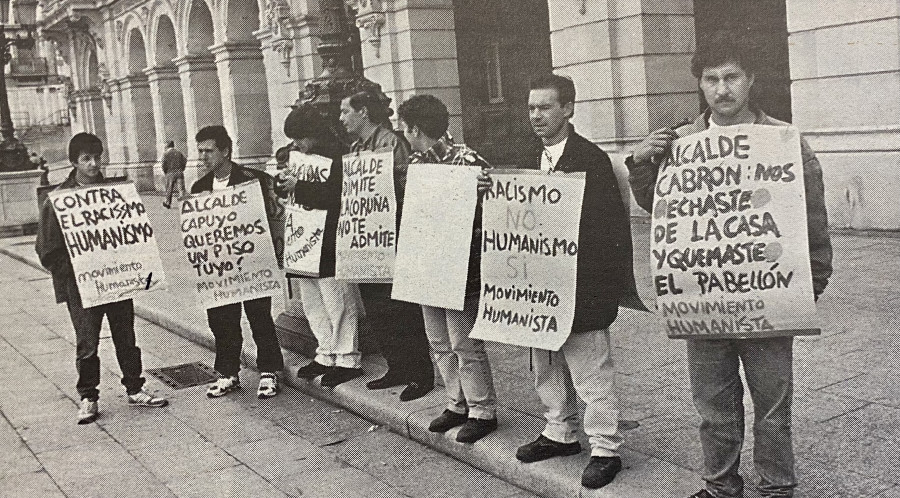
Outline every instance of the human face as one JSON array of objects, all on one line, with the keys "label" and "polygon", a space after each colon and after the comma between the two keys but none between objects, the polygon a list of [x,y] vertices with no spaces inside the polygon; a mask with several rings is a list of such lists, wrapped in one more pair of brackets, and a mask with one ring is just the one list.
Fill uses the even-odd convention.
[{"label": "human face", "polygon": [[357,111],[351,106],[349,97],[342,100],[340,108],[340,120],[349,135],[356,138],[362,138],[362,132],[365,128],[365,125],[368,120],[367,111],[365,107]]},{"label": "human face", "polygon": [[81,152],[78,156],[76,163],[73,165],[76,170],[76,181],[80,184],[85,185],[95,183],[99,180],[101,154],[95,153]]},{"label": "human face", "polygon": [[295,150],[297,150],[303,153],[308,153],[312,149],[315,144],[315,139],[308,137],[300,138],[291,139]]},{"label": "human face", "polygon": [[418,152],[424,152],[430,148],[430,147],[424,139],[424,135],[417,126],[411,126],[400,119],[399,123],[404,135],[413,151]]},{"label": "human face", "polygon": [[546,145],[554,145],[560,142],[567,136],[569,120],[573,113],[574,104],[571,102],[561,105],[557,89],[535,89],[530,91],[528,104],[530,121],[533,131],[542,141]]},{"label": "human face", "polygon": [[226,167],[230,165],[229,157],[230,149],[219,149],[216,145],[215,140],[211,139],[198,143],[198,151],[200,159],[207,171],[214,171],[218,177],[225,176],[230,172],[230,168]]},{"label": "human face", "polygon": [[724,125],[753,122],[754,116],[749,107],[750,90],[754,82],[754,76],[747,74],[741,66],[734,62],[727,62],[718,66],[704,68],[699,85],[704,94],[705,99],[711,110],[713,119],[717,124]]}]

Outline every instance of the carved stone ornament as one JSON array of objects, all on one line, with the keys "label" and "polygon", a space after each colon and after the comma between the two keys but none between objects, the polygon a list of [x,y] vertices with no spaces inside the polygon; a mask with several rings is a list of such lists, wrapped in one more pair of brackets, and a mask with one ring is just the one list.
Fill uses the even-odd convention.
[{"label": "carved stone ornament", "polygon": [[288,76],[290,76],[291,57],[293,46],[293,42],[288,33],[288,26],[290,18],[290,7],[286,0],[267,0],[266,11],[266,16],[268,27],[272,37],[271,44],[272,49],[280,55],[280,61],[285,68]]},{"label": "carved stone ornament", "polygon": [[380,58],[381,32],[386,22],[386,17],[381,0],[349,0],[348,5],[355,9],[356,13],[355,25],[365,33],[364,39],[375,49],[375,55]]}]

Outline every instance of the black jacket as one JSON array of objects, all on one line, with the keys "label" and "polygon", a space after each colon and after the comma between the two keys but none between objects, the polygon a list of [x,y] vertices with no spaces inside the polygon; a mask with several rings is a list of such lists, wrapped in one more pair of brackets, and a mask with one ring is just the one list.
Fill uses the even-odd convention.
[{"label": "black jacket", "polygon": [[[563,172],[586,172],[586,181],[581,213],[577,267],[575,313],[572,331],[576,333],[604,329],[610,326],[617,316],[619,301],[624,294],[633,277],[632,246],[629,215],[623,203],[616,177],[609,156],[595,145],[571,129],[565,148],[556,165],[556,170]],[[523,166],[529,169],[540,169],[542,150],[539,148],[529,155],[527,161]]]}]

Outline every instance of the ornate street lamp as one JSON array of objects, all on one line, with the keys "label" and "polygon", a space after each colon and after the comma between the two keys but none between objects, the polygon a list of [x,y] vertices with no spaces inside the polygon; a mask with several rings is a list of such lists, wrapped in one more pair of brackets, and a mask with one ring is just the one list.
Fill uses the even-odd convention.
[{"label": "ornate street lamp", "polygon": [[0,66],[0,171],[21,171],[35,168],[28,159],[27,149],[15,138],[6,85],[6,65],[12,58],[10,48],[14,46],[25,49],[32,47],[35,42],[34,27],[30,25],[18,24],[0,24]]}]

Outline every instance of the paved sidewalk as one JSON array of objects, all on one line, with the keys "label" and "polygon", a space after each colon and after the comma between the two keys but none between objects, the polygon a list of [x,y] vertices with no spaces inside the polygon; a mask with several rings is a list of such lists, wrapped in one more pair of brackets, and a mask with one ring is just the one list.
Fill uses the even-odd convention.
[{"label": "paved sidewalk", "polygon": [[[533,390],[526,349],[490,343],[489,350],[500,403],[500,430],[472,446],[455,443],[455,430],[440,436],[427,432],[427,422],[443,410],[443,393],[439,390],[410,404],[397,401],[398,390],[368,391],[363,384],[383,371],[379,357],[366,357],[366,376],[329,391],[287,376],[300,391],[340,405],[399,434],[432,447],[543,496],[648,497],[685,497],[700,488],[702,460],[697,434],[699,420],[690,398],[683,341],[668,340],[654,315],[623,309],[612,328],[623,418],[628,424],[623,460],[626,468],[611,486],[593,493],[580,487],[579,478],[588,454],[523,465],[514,459],[515,447],[536,437],[543,424],[542,408]],[[896,337],[900,322],[896,309],[900,299],[894,283],[900,280],[900,239],[852,234],[834,234],[835,273],[819,304],[823,336],[798,338],[795,347],[795,383],[794,428],[799,482],[798,497],[900,497],[900,463],[895,456],[900,438],[900,385],[896,381],[895,359],[900,352]],[[136,302],[140,315],[200,344],[213,344],[202,313],[196,308],[188,288],[187,273],[178,242],[176,210],[162,211],[159,196],[144,195],[158,236],[171,285],[169,291],[152,294]],[[0,250],[34,262],[32,238],[0,240]],[[749,423],[742,468],[751,498],[756,477],[752,467],[752,435]],[[646,251],[647,225],[633,225],[637,256]],[[288,354],[289,374],[308,360]],[[247,365],[255,364],[253,347],[248,342],[244,352]],[[748,420],[752,420],[752,403],[747,398]],[[647,269],[636,255],[638,273]],[[283,310],[283,303],[276,303],[273,311]]]},{"label": "paved sidewalk", "polygon": [[[470,466],[372,424],[351,413],[287,388],[279,397],[261,401],[255,397],[256,375],[247,369],[242,372],[243,390],[223,398],[208,400],[204,385],[175,391],[148,375],[148,389],[171,399],[169,407],[158,409],[128,407],[107,329],[101,339],[102,376],[100,404],[101,416],[95,424],[75,425],[77,395],[74,390],[74,336],[64,305],[54,305],[49,276],[1,254],[0,292],[6,297],[0,308],[0,496],[5,497],[348,497],[352,498],[451,497],[461,496],[527,498],[532,495]],[[199,360],[212,365],[212,352],[139,318],[135,323],[146,369]]]}]

